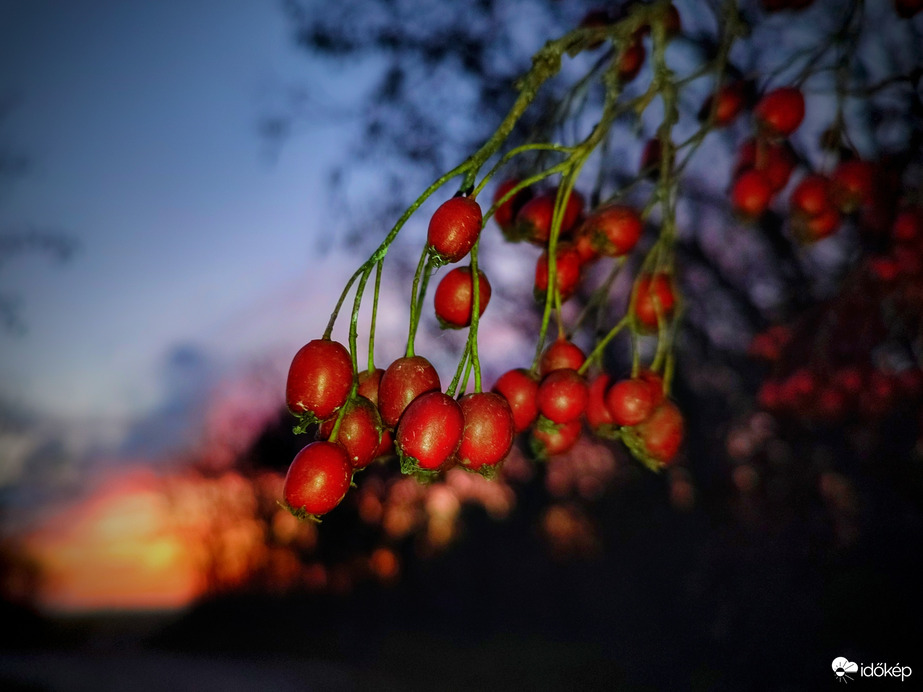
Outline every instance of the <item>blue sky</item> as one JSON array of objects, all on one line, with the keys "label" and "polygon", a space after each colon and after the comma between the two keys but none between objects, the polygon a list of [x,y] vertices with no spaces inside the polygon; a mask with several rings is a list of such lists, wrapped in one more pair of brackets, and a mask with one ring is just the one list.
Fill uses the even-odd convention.
[{"label": "blue sky", "polygon": [[[283,352],[312,337],[332,305],[337,263],[316,255],[316,234],[329,213],[324,200],[326,167],[349,136],[348,128],[318,127],[303,131],[274,158],[267,157],[256,123],[275,105],[282,84],[325,85],[291,41],[280,2],[201,0],[191,3],[15,0],[0,3],[0,94],[15,96],[17,105],[0,124],[0,140],[28,155],[32,166],[27,176],[4,185],[0,199],[0,228],[57,228],[77,240],[81,249],[71,262],[61,266],[40,255],[18,258],[0,269],[0,290],[18,294],[29,331],[22,337],[0,335],[0,393],[6,400],[40,414],[70,417],[123,417],[143,414],[163,399],[163,362],[176,345],[192,344],[218,359],[237,360],[276,348]],[[313,289],[311,302],[304,284],[322,258],[332,277]],[[309,310],[286,319],[286,310]]]}]

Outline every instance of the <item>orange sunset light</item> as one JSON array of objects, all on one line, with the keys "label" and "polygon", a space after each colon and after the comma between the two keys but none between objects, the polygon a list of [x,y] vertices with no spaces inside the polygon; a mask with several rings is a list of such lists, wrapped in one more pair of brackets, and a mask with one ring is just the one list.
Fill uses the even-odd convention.
[{"label": "orange sunset light", "polygon": [[214,479],[185,475],[163,478],[146,469],[135,469],[109,480],[90,496],[48,517],[40,528],[27,537],[28,548],[42,566],[44,577],[40,599],[46,609],[61,611],[108,609],[168,609],[181,607],[203,593],[214,582],[214,565],[219,559],[225,574],[220,575],[223,584],[246,572],[252,555],[261,547],[262,537],[253,513],[255,498],[251,484],[233,472]]}]

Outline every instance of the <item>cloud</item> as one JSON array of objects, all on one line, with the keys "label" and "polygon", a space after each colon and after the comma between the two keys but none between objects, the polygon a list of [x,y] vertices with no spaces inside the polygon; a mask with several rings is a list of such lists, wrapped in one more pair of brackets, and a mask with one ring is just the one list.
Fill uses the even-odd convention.
[{"label": "cloud", "polygon": [[844,673],[854,673],[858,672],[858,666],[855,662],[851,662],[847,659],[843,657],[836,657],[832,663],[832,669],[839,675],[841,671]]}]

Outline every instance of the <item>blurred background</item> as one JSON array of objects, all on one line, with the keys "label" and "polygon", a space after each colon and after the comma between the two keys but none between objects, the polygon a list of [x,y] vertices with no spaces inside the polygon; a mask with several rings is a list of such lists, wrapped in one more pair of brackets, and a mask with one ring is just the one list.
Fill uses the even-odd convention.
[{"label": "blurred background", "polygon": [[[277,504],[286,467],[304,443],[283,405],[285,374],[294,351],[322,333],[343,284],[420,192],[490,135],[514,99],[511,85],[545,41],[573,29],[596,3],[519,0],[457,4],[401,0],[137,3],[0,0],[0,611],[3,615],[0,687],[20,690],[303,689],[425,688],[810,689],[834,682],[829,663],[837,656],[923,668],[918,646],[903,637],[919,623],[923,480],[921,473],[921,247],[890,284],[868,276],[893,250],[865,217],[849,219],[837,236],[807,248],[790,241],[781,204],[754,226],[734,217],[725,203],[738,145],[752,130],[748,118],[708,138],[683,183],[678,253],[686,306],[673,394],[688,418],[681,463],[660,475],[643,470],[622,448],[586,435],[570,453],[540,463],[518,444],[496,482],[455,469],[430,486],[400,476],[394,459],[369,467],[342,505],[320,524],[300,523]],[[792,143],[805,170],[826,165],[818,139],[835,116],[850,124],[853,151],[899,172],[884,181],[890,213],[921,200],[921,18],[901,19],[889,1],[867,10],[877,31],[800,71],[818,39],[845,26],[841,2],[818,0],[800,14],[767,12],[765,2],[740,3],[754,33],[731,57],[742,74],[767,83],[804,80],[809,116]],[[489,222],[480,252],[495,292],[479,338],[486,381],[532,360],[539,316],[531,295],[537,248],[509,245]],[[412,270],[435,200],[413,217],[388,257],[375,345],[381,368],[403,351]],[[669,59],[681,75],[701,63],[720,26],[713,3],[677,2],[686,37],[671,44]],[[654,109],[615,125],[605,171],[615,185],[635,178],[643,147],[663,115]],[[787,407],[778,400],[808,373],[826,382],[854,367],[862,383],[836,416],[817,415],[815,388]],[[599,54],[569,61],[519,125],[514,138],[539,129],[568,86]],[[417,342],[448,382],[464,341],[425,318]],[[829,99],[843,53],[857,57],[849,67],[868,89],[838,111]],[[714,84],[707,80],[684,91],[682,132]],[[625,343],[606,356],[615,372],[627,364]],[[576,120],[592,123],[592,99]],[[651,81],[645,65],[634,89]]]}]

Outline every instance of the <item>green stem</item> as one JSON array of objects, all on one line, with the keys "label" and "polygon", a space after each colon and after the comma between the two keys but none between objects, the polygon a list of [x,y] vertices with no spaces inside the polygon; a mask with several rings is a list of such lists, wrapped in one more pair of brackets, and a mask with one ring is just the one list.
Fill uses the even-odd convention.
[{"label": "green stem", "polygon": [[473,247],[471,251],[472,308],[468,339],[470,346],[471,361],[474,369],[475,385],[475,392],[481,393],[481,372],[478,351],[478,329],[480,313],[480,288],[478,264],[478,253],[479,239]]},{"label": "green stem", "polygon": [[603,351],[610,341],[623,329],[631,323],[630,317],[626,315],[611,329],[603,339],[599,340],[578,370],[578,373],[585,374],[589,368],[594,359],[601,358]]},{"label": "green stem", "polygon": [[383,266],[383,261],[380,261],[375,264],[376,272],[370,326],[370,330],[368,348],[368,372],[370,375],[375,371],[374,352],[374,348],[377,320],[377,313],[380,295],[380,288]]},{"label": "green stem", "polygon": [[414,276],[412,287],[410,303],[410,309],[409,330],[406,351],[406,357],[411,357],[415,355],[414,350],[414,346],[415,336],[419,322],[420,302],[417,297],[420,286],[420,283],[426,269],[429,265],[430,252],[428,246],[425,246],[421,254]]}]

